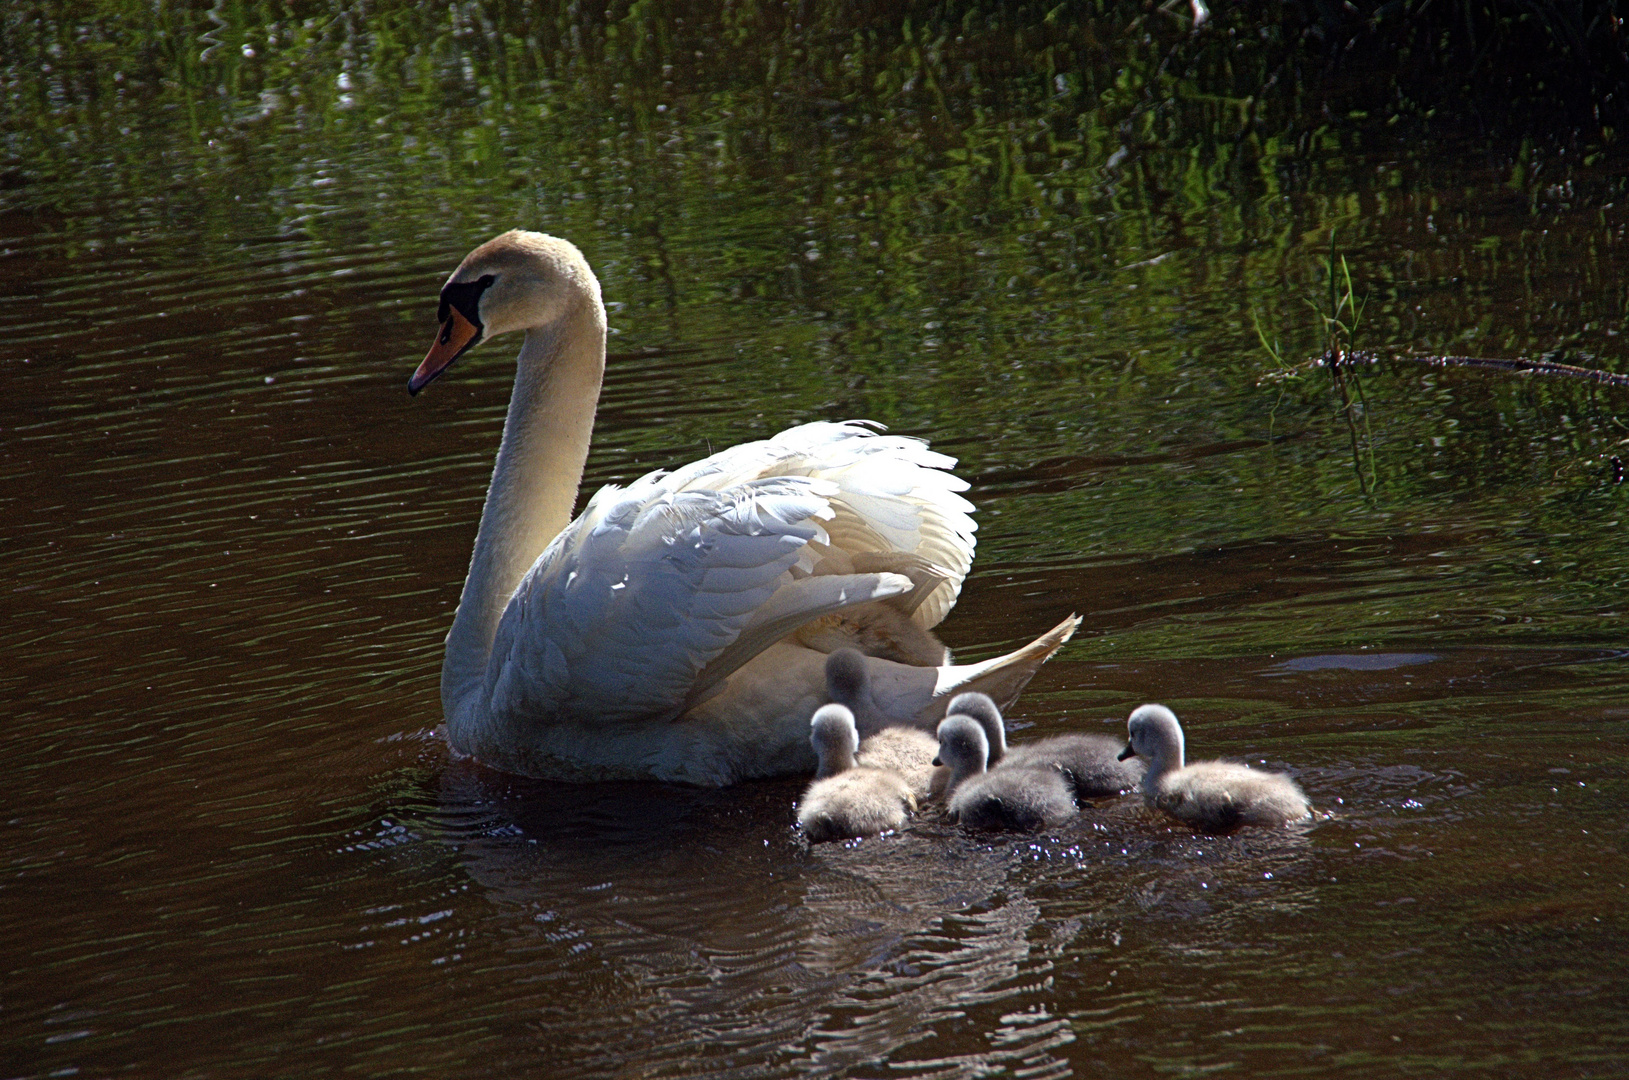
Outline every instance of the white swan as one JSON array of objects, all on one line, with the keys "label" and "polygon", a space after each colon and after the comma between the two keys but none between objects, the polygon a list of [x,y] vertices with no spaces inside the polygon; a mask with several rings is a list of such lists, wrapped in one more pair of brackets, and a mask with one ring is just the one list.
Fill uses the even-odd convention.
[{"label": "white swan", "polygon": [[573,244],[540,234],[512,230],[470,252],[442,289],[438,338],[407,384],[414,394],[484,338],[519,329],[525,334],[500,448],[442,670],[443,707],[453,747],[505,771],[571,780],[640,776],[718,786],[749,777],[807,772],[814,766],[806,720],[825,696],[824,659],[836,641],[865,650],[873,702],[889,722],[930,727],[950,693],[975,688],[1008,702],[1079,624],[1074,616],[1022,649],[979,665],[947,666],[929,631],[949,612],[972,559],[974,525],[949,459],[914,439],[884,436],[855,423],[812,423],[596,494],[574,522],[571,513],[586,458],[605,361],[606,322],[598,281]]},{"label": "white swan", "polygon": [[1030,831],[1051,827],[1075,815],[1077,808],[1066,778],[1055,768],[1007,765],[987,771],[989,743],[981,724],[971,716],[951,714],[938,726],[939,762],[950,769],[947,818],[970,828]]},{"label": "white swan", "polygon": [[917,804],[905,779],[896,772],[856,762],[858,735],[853,714],[844,706],[832,703],[817,710],[811,719],[809,740],[820,762],[815,776],[798,805],[797,821],[812,842],[870,836],[901,827]]},{"label": "white swan", "polygon": [[1175,715],[1167,707],[1148,703],[1133,711],[1128,720],[1129,742],[1120,757],[1143,756],[1150,760],[1141,786],[1148,805],[1195,829],[1210,833],[1227,833],[1245,825],[1281,826],[1311,817],[1310,803],[1293,780],[1284,774],[1254,770],[1237,763],[1217,760],[1185,765],[1185,735]]}]

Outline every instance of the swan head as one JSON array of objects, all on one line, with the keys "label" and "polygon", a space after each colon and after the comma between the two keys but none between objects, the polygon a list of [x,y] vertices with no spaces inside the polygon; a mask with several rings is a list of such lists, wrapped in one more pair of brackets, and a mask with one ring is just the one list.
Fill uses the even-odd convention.
[{"label": "swan head", "polygon": [[1151,771],[1162,771],[1167,768],[1182,768],[1184,763],[1185,743],[1183,731],[1175,715],[1170,709],[1158,704],[1145,704],[1133,711],[1128,719],[1129,743],[1118,756],[1122,761],[1134,756],[1142,756],[1149,759]]},{"label": "swan head", "polygon": [[824,778],[845,771],[853,766],[859,740],[855,719],[851,710],[840,704],[828,704],[815,711],[811,719],[810,742],[819,760],[817,778]]},{"label": "swan head", "polygon": [[988,695],[978,692],[965,692],[952,697],[947,708],[947,715],[960,715],[969,716],[976,720],[985,733],[988,746],[988,764],[994,767],[1006,754],[1006,742],[1003,716],[993,699]]},{"label": "swan head", "polygon": [[598,281],[579,249],[568,241],[541,233],[513,229],[482,244],[468,254],[442,287],[438,312],[440,329],[430,350],[408,382],[409,393],[415,394],[448,368],[458,358],[486,338],[507,332],[549,326],[587,305],[603,312]]},{"label": "swan head", "polygon": [[982,724],[971,716],[952,714],[938,725],[939,752],[932,764],[947,766],[951,771],[951,785],[955,784],[968,777],[986,771],[988,743]]}]

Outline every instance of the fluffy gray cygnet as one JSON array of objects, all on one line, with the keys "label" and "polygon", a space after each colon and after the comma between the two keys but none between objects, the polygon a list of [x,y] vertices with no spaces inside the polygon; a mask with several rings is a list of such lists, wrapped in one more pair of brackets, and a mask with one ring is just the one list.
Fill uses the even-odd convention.
[{"label": "fluffy gray cygnet", "polygon": [[1068,784],[1058,769],[1007,765],[992,771],[985,769],[990,744],[980,723],[967,715],[950,715],[938,727],[940,753],[937,761],[950,768],[947,817],[973,829],[1034,831],[1055,825],[1074,815],[1077,809]]},{"label": "fluffy gray cygnet", "polygon": [[883,714],[874,704],[864,658],[856,649],[840,647],[829,654],[824,666],[828,701],[847,707],[854,717],[857,728],[864,736],[878,732],[884,722]]},{"label": "fluffy gray cygnet", "polygon": [[984,730],[990,745],[989,767],[1045,767],[1060,770],[1069,782],[1077,799],[1113,797],[1132,790],[1142,778],[1144,770],[1140,763],[1122,760],[1118,754],[1124,745],[1112,736],[1095,734],[1071,734],[1046,737],[1027,743],[1008,745],[1005,740],[1004,720],[994,701],[984,694],[964,693],[952,699],[948,713],[973,716]]},{"label": "fluffy gray cygnet", "polygon": [[1280,826],[1311,817],[1310,804],[1295,782],[1285,774],[1253,770],[1242,764],[1224,761],[1207,761],[1185,766],[1185,737],[1176,716],[1167,707],[1147,703],[1131,713],[1128,722],[1130,740],[1121,757],[1141,756],[1149,760],[1148,771],[1141,784],[1148,805],[1197,830],[1209,833],[1226,833],[1246,825]]},{"label": "fluffy gray cygnet", "polygon": [[[988,747],[986,767],[992,769],[1002,761],[1007,749],[1003,717],[992,698],[980,692],[962,692],[951,699],[946,711],[946,717],[961,715],[973,718],[985,733]],[[930,779],[930,797],[936,800],[946,800],[951,782],[951,768],[942,763],[935,768]]]},{"label": "fluffy gray cygnet", "polygon": [[1002,764],[1003,768],[1026,766],[1048,766],[1060,770],[1073,787],[1076,798],[1101,798],[1117,796],[1132,790],[1142,780],[1145,770],[1138,762],[1119,760],[1122,743],[1112,736],[1093,734],[1070,734],[1043,738],[1027,743],[1010,746]]},{"label": "fluffy gray cygnet", "polygon": [[845,648],[830,653],[825,665],[828,696],[832,702],[847,707],[854,715],[856,728],[864,734],[857,753],[857,764],[893,771],[903,776],[919,803],[930,797],[935,769],[932,763],[938,749],[937,739],[921,729],[896,725],[880,726],[886,722],[881,712],[875,708],[863,657],[856,650]]},{"label": "fluffy gray cygnet", "polygon": [[861,742],[856,757],[858,765],[889,771],[899,775],[906,783],[919,804],[931,798],[933,777],[936,770],[933,761],[938,752],[938,744],[933,736],[920,729],[894,726],[885,728]]},{"label": "fluffy gray cygnet", "polygon": [[972,717],[984,731],[988,745],[987,767],[992,768],[1002,762],[1008,750],[1003,716],[992,697],[979,692],[964,692],[951,699],[946,711],[946,716],[958,715]]},{"label": "fluffy gray cygnet", "polygon": [[876,835],[902,826],[917,804],[907,782],[898,773],[857,763],[855,757],[859,739],[852,712],[844,705],[830,704],[817,710],[811,720],[811,741],[820,763],[816,776],[799,802],[797,820],[812,842]]}]

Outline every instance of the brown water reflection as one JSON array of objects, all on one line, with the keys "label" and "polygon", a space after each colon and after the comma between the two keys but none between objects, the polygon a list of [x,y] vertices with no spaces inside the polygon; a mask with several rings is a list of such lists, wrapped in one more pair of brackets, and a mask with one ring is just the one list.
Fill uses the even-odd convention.
[{"label": "brown water reflection", "polygon": [[[833,40],[776,39],[770,89],[723,69],[667,82],[653,53],[614,86],[487,77],[523,48],[461,7],[418,81],[390,83],[392,19],[419,15],[387,5],[350,29],[263,21],[164,82],[119,91],[95,36],[63,35],[54,72],[8,60],[6,92],[31,110],[11,124],[1,193],[0,526],[8,570],[0,692],[10,733],[0,887],[1,1075],[1083,1076],[1152,1074],[1610,1076],[1629,1068],[1624,777],[1629,754],[1626,588],[1623,401],[1602,390],[1396,368],[1363,376],[1379,487],[1365,497],[1325,382],[1267,383],[1253,315],[1296,356],[1316,339],[1306,304],[1333,226],[1370,298],[1368,341],[1540,352],[1620,366],[1629,293],[1621,162],[1478,142],[1441,130],[1241,127],[1237,107],[1175,89],[1158,138],[1126,144],[1112,78],[1036,45],[911,54],[924,79],[860,46],[861,74],[821,66]],[[1197,839],[1118,802],[1038,839],[973,839],[926,816],[893,838],[810,849],[790,829],[794,782],[719,790],[521,782],[451,758],[438,731],[440,646],[462,578],[511,376],[500,345],[411,402],[401,384],[423,345],[440,280],[472,242],[517,222],[571,234],[600,268],[617,330],[588,482],[620,480],[800,421],[871,415],[961,457],[980,510],[980,559],[945,634],[962,656],[989,656],[1079,610],[1087,627],[1025,694],[1021,735],[1120,729],[1131,705],[1163,699],[1185,718],[1194,750],[1293,770],[1326,817],[1304,830]]]}]

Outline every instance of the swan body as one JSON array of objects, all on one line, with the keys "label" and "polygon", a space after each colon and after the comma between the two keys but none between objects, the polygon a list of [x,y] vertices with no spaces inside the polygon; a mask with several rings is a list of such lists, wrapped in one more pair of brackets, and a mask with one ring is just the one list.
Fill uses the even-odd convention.
[{"label": "swan body", "polygon": [[857,762],[858,735],[852,713],[844,706],[833,704],[819,708],[811,719],[809,740],[819,761],[815,780],[809,785],[798,805],[797,821],[812,842],[872,836],[901,827],[917,804],[906,780],[894,771]]},{"label": "swan body", "polygon": [[988,740],[978,720],[964,715],[950,715],[938,727],[940,752],[937,760],[950,769],[947,817],[973,829],[1031,831],[1052,827],[1075,815],[1077,809],[1067,781],[1056,768],[1006,765],[987,771]]},{"label": "swan body", "polygon": [[1006,744],[1004,718],[994,701],[982,693],[968,692],[956,696],[950,703],[948,712],[970,716],[978,722],[989,742],[989,767],[1039,767],[1060,770],[1071,786],[1076,800],[1117,796],[1133,789],[1145,771],[1140,764],[1119,758],[1123,743],[1109,736],[1094,734],[1072,734],[1047,737],[1021,744]]},{"label": "swan body", "polygon": [[1217,760],[1186,765],[1184,733],[1174,713],[1162,705],[1146,704],[1133,711],[1128,720],[1130,740],[1120,756],[1143,756],[1150,761],[1141,786],[1148,805],[1197,830],[1209,833],[1227,833],[1246,825],[1282,826],[1311,817],[1310,803],[1293,780],[1284,774],[1255,770],[1238,763]]},{"label": "swan body", "polygon": [[408,383],[415,394],[483,339],[514,330],[524,334],[503,434],[459,606],[447,639],[440,690],[452,747],[504,771],[562,779],[649,778],[713,785],[813,769],[806,718],[824,701],[826,655],[838,642],[873,654],[864,657],[874,709],[888,723],[928,727],[950,694],[976,688],[1008,702],[1079,624],[1074,616],[1022,649],[977,665],[952,666],[931,631],[953,605],[972,560],[975,527],[951,460],[915,439],[886,436],[859,422],[807,424],[594,494],[575,521],[571,517],[588,450],[605,361],[606,319],[598,282],[581,253],[566,240],[512,230],[471,251],[442,288],[439,336]]}]

